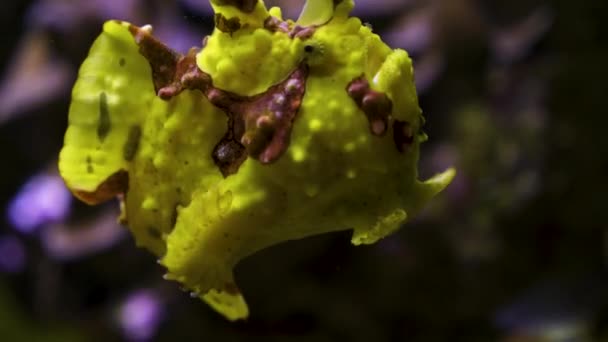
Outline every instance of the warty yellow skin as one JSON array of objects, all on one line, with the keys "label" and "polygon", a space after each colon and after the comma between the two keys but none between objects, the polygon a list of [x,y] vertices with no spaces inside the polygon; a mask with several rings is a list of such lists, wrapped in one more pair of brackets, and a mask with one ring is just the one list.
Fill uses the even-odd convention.
[{"label": "warty yellow skin", "polygon": [[[248,317],[248,308],[233,278],[232,270],[241,259],[265,247],[285,241],[332,231],[353,229],[353,244],[370,244],[395,231],[449,183],[454,175],[452,168],[424,182],[417,180],[418,145],[427,138],[420,130],[422,119],[415,90],[411,60],[405,51],[391,49],[359,19],[348,16],[354,2],[345,0],[332,7],[327,21],[298,36],[293,34],[294,22],[281,20],[279,8],[267,10],[259,0],[251,12],[246,12],[233,5],[212,1],[214,10],[225,19],[238,18],[239,29],[216,28],[195,58],[197,68],[212,79],[212,88],[186,89],[162,99],[152,81],[154,70],[151,61],[142,54],[140,40],[129,22],[108,21],[82,66],[74,88],[65,143],[60,156],[59,169],[68,186],[80,199],[97,204],[118,194],[122,197],[123,221],[132,232],[138,245],[150,249],[167,269],[166,278],[178,281],[230,320]],[[279,104],[299,84],[288,81],[294,70],[301,70],[305,80],[303,96],[292,95],[297,106],[284,150],[269,160],[251,154],[228,175],[219,168],[212,155],[227,130],[227,110],[213,101],[214,89],[250,99],[283,82],[285,86],[271,98]],[[348,87],[357,79],[365,80],[371,92],[391,102],[386,125],[374,126]],[[396,123],[405,122],[410,139],[404,149],[396,147]],[[268,26],[270,15],[284,25],[282,30]],[[271,120],[282,113],[261,109]]]}]

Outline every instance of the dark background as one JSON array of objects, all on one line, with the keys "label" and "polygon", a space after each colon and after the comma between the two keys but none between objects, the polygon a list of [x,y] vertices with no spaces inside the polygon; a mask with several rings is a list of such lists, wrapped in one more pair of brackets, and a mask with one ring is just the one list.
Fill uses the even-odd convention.
[{"label": "dark background", "polygon": [[[56,163],[66,125],[70,90],[78,68],[105,20],[115,17],[140,25],[152,23],[158,36],[181,52],[200,41],[212,28],[212,15],[205,0],[80,0],[4,1],[0,7],[0,236],[0,338],[4,341],[415,341],[608,341],[608,215],[607,194],[608,146],[605,122],[608,72],[608,1],[357,0],[356,13],[392,46],[406,48],[413,57],[421,106],[425,113],[430,140],[422,147],[420,168],[423,178],[454,164],[459,171],[456,180],[415,221],[374,246],[352,247],[349,232],[325,235],[272,247],[242,262],[235,271],[253,314],[247,322],[229,323],[199,301],[180,291],[177,284],[161,280],[162,271],[150,254],[136,248],[129,234],[115,223],[116,203],[90,208],[70,198],[57,175]],[[303,1],[267,1],[267,5],[280,3],[286,16],[296,18]]]}]

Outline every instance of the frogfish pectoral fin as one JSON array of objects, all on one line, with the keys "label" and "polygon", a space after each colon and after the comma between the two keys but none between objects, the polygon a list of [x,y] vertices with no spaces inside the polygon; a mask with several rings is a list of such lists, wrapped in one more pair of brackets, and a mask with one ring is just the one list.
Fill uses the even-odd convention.
[{"label": "frogfish pectoral fin", "polygon": [[59,160],[59,170],[68,187],[77,197],[90,204],[96,204],[110,199],[127,190],[129,165],[137,150],[141,137],[143,117],[155,96],[150,76],[151,72],[149,64],[138,51],[139,48],[129,30],[129,24],[118,21],[107,21],[104,26],[102,34],[97,38],[81,67],[73,90],[69,113],[69,119],[64,144]]},{"label": "frogfish pectoral fin", "polygon": [[231,320],[243,319],[248,316],[248,307],[233,278],[233,267],[240,259],[238,255],[239,244],[244,240],[233,238],[224,222],[231,209],[231,194],[218,185],[205,190],[195,192],[189,205],[179,210],[176,224],[173,230],[166,238],[167,248],[166,253],[161,260],[161,264],[167,268],[168,272],[165,278],[181,282],[194,296],[202,298],[214,309]]},{"label": "frogfish pectoral fin", "polygon": [[398,208],[387,214],[385,216],[379,217],[375,225],[370,229],[363,227],[359,229],[355,226],[351,242],[355,245],[368,244],[372,244],[396,231],[402,225],[407,222],[408,216],[412,217],[435,196],[445,188],[451,182],[455,175],[455,169],[450,168],[445,171],[432,177],[424,182],[415,181],[410,202],[405,204],[403,208]]}]

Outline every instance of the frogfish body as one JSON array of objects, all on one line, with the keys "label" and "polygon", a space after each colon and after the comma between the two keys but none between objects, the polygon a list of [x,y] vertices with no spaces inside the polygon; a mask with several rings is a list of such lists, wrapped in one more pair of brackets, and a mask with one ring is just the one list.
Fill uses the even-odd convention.
[{"label": "frogfish body", "polygon": [[215,30],[204,42],[204,46],[183,55],[171,50],[152,35],[152,27],[108,20],[81,67],[73,91],[64,146],[59,157],[59,170],[71,192],[86,203],[96,204],[118,197],[121,203],[121,222],[128,226],[138,245],[156,254],[167,271],[165,278],[177,281],[231,321],[248,317],[248,308],[231,272],[240,260],[261,249],[281,242],[337,230],[353,230],[352,244],[371,244],[398,229],[451,181],[455,170],[448,170],[423,182],[416,179],[419,144],[427,139],[421,128],[423,120],[415,91],[411,59],[404,50],[389,48],[369,27],[349,14],[354,5],[352,0],[308,0],[299,21],[283,20],[279,7],[267,10],[262,0],[211,0],[215,13]]}]

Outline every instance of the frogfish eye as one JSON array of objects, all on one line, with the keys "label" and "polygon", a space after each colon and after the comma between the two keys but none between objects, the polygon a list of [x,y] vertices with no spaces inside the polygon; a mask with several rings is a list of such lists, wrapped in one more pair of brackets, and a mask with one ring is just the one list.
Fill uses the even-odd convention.
[{"label": "frogfish eye", "polygon": [[309,66],[317,66],[321,65],[326,64],[327,60],[327,56],[325,46],[323,43],[314,38],[313,38],[304,42],[302,49],[303,53],[303,57],[306,61]]}]

